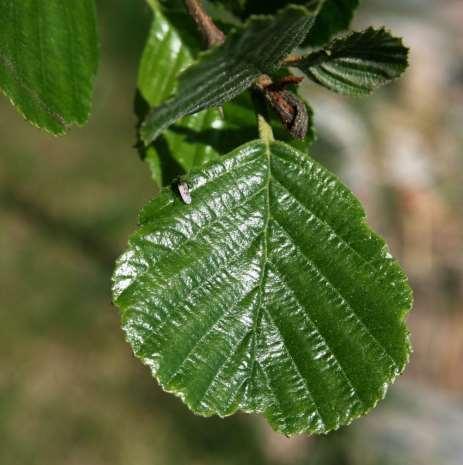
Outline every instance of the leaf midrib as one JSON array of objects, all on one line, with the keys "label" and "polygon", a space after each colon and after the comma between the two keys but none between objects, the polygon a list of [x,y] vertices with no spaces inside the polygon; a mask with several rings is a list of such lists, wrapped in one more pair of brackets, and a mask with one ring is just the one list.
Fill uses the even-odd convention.
[{"label": "leaf midrib", "polygon": [[[265,185],[260,191],[265,191],[265,204],[264,223],[262,235],[263,250],[262,250],[261,273],[259,284],[259,303],[256,309],[254,325],[252,329],[253,336],[252,347],[252,360],[248,382],[252,384],[254,380],[254,372],[256,365],[260,362],[256,359],[258,342],[260,338],[261,323],[263,313],[266,309],[264,291],[265,293],[266,278],[268,265],[272,263],[269,256],[268,236],[270,221],[274,221],[281,227],[280,223],[274,218],[272,218],[270,206],[270,191],[272,179],[271,160],[272,155],[269,142],[263,141],[265,149],[265,157],[267,164],[267,171]],[[397,363],[383,344],[377,339],[357,313],[349,302],[340,291],[321,271],[315,263],[308,257],[307,258],[330,284],[333,289],[339,294],[377,346],[389,359],[392,363],[393,370],[398,371],[398,367]],[[335,359],[344,379],[352,390],[355,396],[360,403],[364,405],[364,400],[360,395],[359,389],[338,359],[336,353],[327,342],[322,334],[320,333],[328,349]],[[268,316],[279,333],[286,351],[304,383],[305,379],[300,372],[297,364],[288,348],[284,339],[281,334],[278,326],[273,319],[271,314],[267,312]],[[313,401],[320,420],[325,423],[317,401],[307,384],[305,384],[309,395]],[[351,249],[365,262],[368,263],[358,252],[347,243]],[[339,237],[336,232],[337,237],[344,243],[346,243],[344,239]],[[267,384],[271,391],[267,374],[266,373]],[[329,224],[325,222],[329,228],[335,232]],[[262,371],[265,372],[265,368],[261,366]],[[292,236],[290,241],[294,244]],[[294,195],[288,191],[292,196]]]},{"label": "leaf midrib", "polygon": [[[268,258],[268,231],[270,219],[270,193],[271,171],[271,153],[269,141],[262,141],[265,148],[265,155],[267,167],[265,186],[261,189],[265,191],[265,209],[264,224],[262,236],[263,249],[262,253],[261,274],[258,287],[259,287],[259,301],[252,330],[253,332],[252,348],[250,374],[248,382],[252,384],[254,377],[254,372],[256,364],[256,358],[257,346],[259,339],[260,330],[263,311],[264,294],[267,266],[269,261]],[[261,367],[263,371],[265,371],[263,367]]]},{"label": "leaf midrib", "polygon": [[[267,268],[272,263],[268,254],[268,233],[271,220],[276,222],[276,218],[272,218],[270,206],[270,191],[272,178],[270,141],[264,141],[267,170],[265,185],[261,190],[265,190],[265,211],[263,233],[262,232],[263,252],[259,290],[259,304],[256,310],[255,320],[253,329],[252,356],[249,383],[253,383],[255,365],[260,362],[256,361],[256,346],[260,338],[260,331],[263,312],[266,311],[267,316],[278,333],[284,348],[295,370],[302,381],[305,387],[308,397],[312,399],[318,417],[325,429],[326,423],[318,402],[301,371],[299,366],[288,347],[285,339],[278,325],[271,314],[265,306],[265,298],[264,294],[266,282]],[[347,374],[332,348],[327,343],[323,335],[319,333],[331,354],[335,357],[336,362],[349,386],[353,389],[355,396],[362,405],[364,401],[360,398],[358,389],[354,385],[351,379]],[[267,386],[270,390],[275,401],[279,404],[280,402],[272,387],[265,368],[261,365],[261,369],[265,376]]]}]

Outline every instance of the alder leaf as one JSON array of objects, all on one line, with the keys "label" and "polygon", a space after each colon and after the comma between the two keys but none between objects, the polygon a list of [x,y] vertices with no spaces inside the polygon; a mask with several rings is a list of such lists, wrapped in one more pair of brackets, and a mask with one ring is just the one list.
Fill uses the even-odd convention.
[{"label": "alder leaf", "polygon": [[291,5],[272,17],[257,16],[251,19],[245,28],[230,34],[224,44],[204,54],[198,64],[191,66],[180,78],[176,96],[154,109],[148,116],[141,128],[141,136],[146,145],[151,143],[167,128],[181,117],[195,113],[210,107],[218,107],[233,99],[252,85],[256,78],[262,74],[274,72],[283,60],[306,36],[313,24],[315,13],[303,7]]},{"label": "alder leaf", "polygon": [[384,29],[370,28],[361,32],[352,32],[341,38],[334,40],[326,49],[312,53],[296,64],[311,80],[333,91],[343,94],[357,96],[369,94],[378,87],[397,78],[404,72],[408,65],[408,50],[403,44],[401,39],[394,37]]},{"label": "alder leaf", "polygon": [[13,104],[30,123],[56,135],[65,133],[69,126],[76,124],[81,125],[87,121],[90,112],[94,78],[97,70],[98,54],[98,44],[94,0],[48,0],[44,1],[30,0],[0,1],[0,87]]},{"label": "alder leaf", "polygon": [[123,328],[136,356],[149,366],[164,390],[178,395],[196,414],[227,416],[238,410],[263,413],[276,430],[288,435],[304,432],[323,433],[337,428],[366,413],[384,396],[388,386],[403,370],[409,358],[410,346],[404,319],[411,306],[411,292],[405,276],[382,240],[366,225],[364,212],[359,202],[337,178],[309,157],[281,142],[252,141],[183,180],[189,186],[192,203],[185,204],[175,189],[165,189],[141,211],[139,229],[131,238],[127,252],[119,259],[113,279],[113,300],[120,310]]}]

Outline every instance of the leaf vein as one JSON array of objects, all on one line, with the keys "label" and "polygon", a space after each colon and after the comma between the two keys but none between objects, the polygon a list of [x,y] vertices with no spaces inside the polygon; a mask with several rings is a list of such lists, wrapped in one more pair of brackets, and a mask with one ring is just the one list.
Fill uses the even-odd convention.
[{"label": "leaf vein", "polygon": [[337,374],[341,374],[344,379],[361,404],[365,405],[359,394],[358,389],[354,384],[353,381],[344,368],[335,352],[331,347],[327,340],[311,317],[306,307],[303,305],[292,286],[284,276],[277,264],[274,261],[270,260],[271,264],[274,266],[281,281],[285,288],[290,291],[300,310],[301,309],[305,319],[309,324],[314,329],[326,348],[333,358],[338,368]]},{"label": "leaf vein", "polygon": [[315,271],[330,287],[341,299],[344,308],[347,309],[350,314],[355,317],[367,333],[376,343],[381,350],[391,361],[396,369],[398,369],[397,363],[392,356],[387,350],[385,346],[379,341],[353,307],[343,294],[328,278],[321,270],[311,257],[310,257],[301,249],[289,232],[278,220],[274,218],[274,221],[291,241],[292,245],[301,253]]},{"label": "leaf vein", "polygon": [[231,315],[232,311],[238,308],[248,296],[252,294],[252,292],[256,290],[257,286],[245,292],[245,294],[239,298],[240,300],[227,309],[222,312],[218,316],[210,326],[203,333],[196,341],[193,346],[183,359],[182,361],[170,376],[165,384],[169,385],[172,381],[179,373],[185,364],[189,361],[203,341],[212,333],[217,325],[225,318]]},{"label": "leaf vein", "polygon": [[319,405],[310,389],[306,379],[302,374],[301,370],[293,355],[289,350],[287,343],[281,332],[280,328],[276,322],[268,309],[266,307],[265,311],[277,332],[283,347],[287,355],[288,359],[291,363],[295,372],[299,377],[301,381],[302,381],[309,398],[310,398],[322,424],[326,428],[327,424],[326,421],[321,413]]}]

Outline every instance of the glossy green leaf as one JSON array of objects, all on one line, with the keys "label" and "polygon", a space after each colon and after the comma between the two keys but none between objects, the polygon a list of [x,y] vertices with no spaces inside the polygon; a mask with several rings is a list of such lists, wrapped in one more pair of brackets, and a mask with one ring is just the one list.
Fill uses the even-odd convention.
[{"label": "glossy green leaf", "polygon": [[98,62],[98,44],[96,30],[95,8],[93,0],[23,0],[17,1],[5,0],[0,3],[0,87],[6,95],[26,119],[34,125],[54,134],[63,134],[70,125],[86,123],[91,107],[92,90]]},{"label": "glossy green leaf", "polygon": [[404,368],[409,358],[410,347],[404,319],[411,306],[411,292],[403,273],[383,242],[365,223],[365,214],[359,202],[337,178],[309,157],[281,142],[253,141],[186,178],[193,202],[187,206],[175,190],[166,189],[142,210],[139,229],[131,238],[127,252],[119,259],[114,277],[113,298],[120,310],[123,328],[135,354],[147,365],[164,389],[177,395],[197,414],[228,416],[238,409],[263,413],[275,429],[286,434],[305,432],[326,432],[348,423],[369,410],[385,395],[387,387]]},{"label": "glossy green leaf", "polygon": [[325,49],[311,54],[296,65],[311,79],[321,85],[333,91],[348,95],[358,96],[369,94],[378,87],[400,76],[408,66],[408,50],[403,44],[401,39],[394,37],[385,30],[370,28],[362,32],[354,32],[334,41]]},{"label": "glossy green leaf", "polygon": [[[179,73],[192,64],[199,50],[199,36],[196,30],[190,31],[192,21],[185,13],[185,9],[179,12],[168,10],[164,13],[157,2],[151,2],[153,8],[154,18],[140,64],[138,79],[138,89],[145,100],[152,106],[158,105],[173,94]],[[218,153],[213,146],[217,139],[203,140],[192,140],[193,136],[198,136],[206,131],[217,130],[225,124],[217,109],[209,109],[197,114],[183,118],[179,125],[163,134],[163,138],[146,150],[145,158],[149,165],[154,180],[160,185],[170,182],[170,178],[179,171],[188,171],[192,168],[218,157]],[[171,175],[165,165],[172,165],[170,157],[178,166]]]},{"label": "glossy green leaf", "polygon": [[348,29],[353,17],[355,11],[359,4],[359,0],[325,0],[325,1],[316,19],[310,34],[304,43],[304,45],[316,47],[326,44],[334,35]]},{"label": "glossy green leaf", "polygon": [[255,79],[262,74],[274,72],[282,61],[306,36],[314,20],[314,12],[302,7],[290,6],[280,12],[274,17],[253,17],[244,29],[231,34],[223,45],[203,55],[199,63],[192,66],[181,76],[176,96],[154,109],[148,116],[141,128],[141,137],[147,145],[154,140],[167,128],[181,117],[196,113],[207,108],[221,106],[235,97],[251,86]]}]

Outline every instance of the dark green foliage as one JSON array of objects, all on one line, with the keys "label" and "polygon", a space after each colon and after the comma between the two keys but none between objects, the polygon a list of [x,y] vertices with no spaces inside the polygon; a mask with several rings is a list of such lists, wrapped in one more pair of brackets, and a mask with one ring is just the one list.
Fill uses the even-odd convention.
[{"label": "dark green foliage", "polygon": [[71,124],[84,124],[87,120],[90,112],[93,83],[96,72],[98,57],[98,44],[96,32],[94,0],[49,0],[45,1],[29,0],[0,2],[0,87],[26,119],[33,124],[54,134],[63,134]]},{"label": "dark green foliage", "polygon": [[370,28],[362,32],[352,32],[341,38],[335,40],[327,47],[321,51],[312,53],[301,61],[297,65],[309,78],[330,90],[344,94],[356,96],[368,94],[378,87],[387,83],[400,76],[405,70],[408,64],[408,50],[403,45],[401,39],[394,37],[385,30]]},{"label": "dark green foliage", "polygon": [[318,47],[327,43],[334,35],[347,29],[351,22],[355,11],[359,3],[359,0],[326,0],[318,15],[313,28],[304,45],[307,45],[313,47]]},{"label": "dark green foliage", "polygon": [[200,61],[181,75],[176,96],[157,107],[149,114],[141,128],[141,137],[146,144],[151,143],[167,128],[181,117],[195,113],[210,107],[220,106],[229,101],[250,87],[261,74],[271,74],[277,70],[282,60],[297,46],[302,42],[309,32],[314,20],[314,15],[304,8],[293,6],[280,11],[275,17],[254,17],[244,29],[232,34],[223,45],[203,55]]}]

